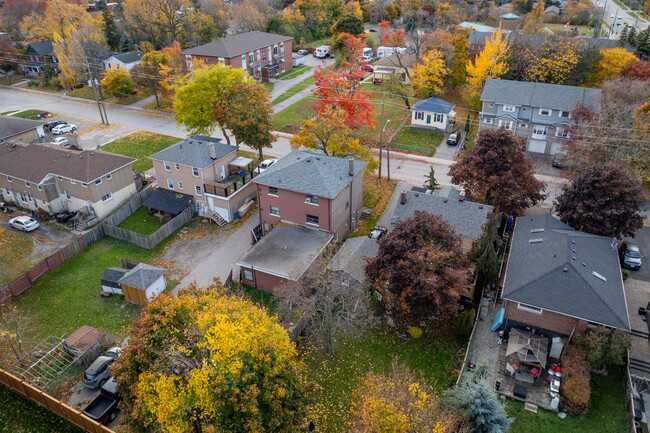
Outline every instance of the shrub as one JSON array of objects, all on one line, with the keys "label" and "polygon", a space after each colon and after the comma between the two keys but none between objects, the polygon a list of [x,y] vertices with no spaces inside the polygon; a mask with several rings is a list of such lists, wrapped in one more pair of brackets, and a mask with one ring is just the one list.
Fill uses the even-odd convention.
[{"label": "shrub", "polygon": [[568,346],[561,358],[562,364],[562,385],[560,389],[563,399],[563,404],[567,407],[573,410],[576,416],[580,416],[586,412],[590,397],[590,381],[589,364],[585,352],[581,349],[575,346]]},{"label": "shrub", "polygon": [[423,331],[422,329],[418,327],[413,326],[408,328],[408,332],[410,336],[414,339],[419,339],[423,335]]},{"label": "shrub", "polygon": [[628,333],[618,330],[613,330],[599,325],[597,329],[583,335],[576,339],[577,346],[584,350],[588,361],[592,369],[599,370],[606,370],[608,365],[612,366],[624,364],[624,356],[630,345],[630,338]]},{"label": "shrub", "polygon": [[464,339],[469,337],[472,331],[474,323],[474,319],[476,315],[476,310],[472,308],[472,309],[463,311],[455,317],[454,322],[454,331],[457,337]]}]

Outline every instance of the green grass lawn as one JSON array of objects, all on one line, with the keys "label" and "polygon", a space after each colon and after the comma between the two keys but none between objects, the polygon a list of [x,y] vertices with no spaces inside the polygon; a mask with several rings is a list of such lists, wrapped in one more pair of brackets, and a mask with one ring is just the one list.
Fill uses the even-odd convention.
[{"label": "green grass lawn", "polygon": [[43,110],[31,109],[30,110],[26,110],[12,115],[12,117],[16,117],[24,119],[43,113]]},{"label": "green grass lawn", "polygon": [[319,432],[334,432],[349,431],[349,426],[353,392],[361,379],[367,372],[372,371],[376,373],[389,372],[394,359],[421,373],[426,381],[436,383],[439,389],[444,389],[450,386],[449,379],[453,366],[452,362],[460,347],[456,343],[447,341],[401,340],[383,328],[377,328],[355,339],[343,339],[338,346],[335,356],[329,356],[307,344],[300,351],[302,360],[307,364],[310,376],[321,388],[315,391],[315,399],[317,403],[315,423]]},{"label": "green grass lawn", "polygon": [[126,335],[128,325],[140,314],[141,307],[133,304],[123,304],[119,296],[100,297],[101,288],[100,279],[106,267],[119,267],[121,257],[139,261],[146,261],[160,252],[167,242],[163,242],[153,250],[149,251],[138,247],[130,243],[108,237],[104,237],[57,268],[49,272],[22,294],[14,298],[14,303],[20,311],[28,313],[30,320],[29,336],[35,343],[50,335],[59,336],[71,333],[84,324],[103,330],[109,330],[117,342]]},{"label": "green grass lawn", "polygon": [[3,251],[0,255],[0,285],[6,284],[12,281],[30,268],[31,264],[26,260],[33,249],[34,243],[27,235],[14,229],[8,228],[0,231],[0,251]]},{"label": "green grass lawn", "polygon": [[322,38],[324,39],[320,39],[307,43],[306,42],[304,48],[316,48],[320,46],[327,45],[331,45],[331,38]]},{"label": "green grass lawn", "polygon": [[52,412],[0,383],[0,427],[0,433],[81,433],[84,431]]},{"label": "green grass lawn", "polygon": [[277,104],[293,96],[297,93],[309,87],[315,83],[315,77],[312,75],[301,82],[295,85],[290,88],[285,92],[273,100],[271,103],[272,106]]},{"label": "green grass lawn", "polygon": [[133,169],[137,171],[145,171],[153,167],[153,162],[147,157],[182,140],[178,138],[150,132],[140,131],[121,138],[102,146],[102,150],[139,159],[133,165]]},{"label": "green grass lawn", "polygon": [[304,65],[296,67],[288,71],[278,75],[274,78],[282,80],[286,80],[297,77],[298,76],[312,69],[312,67]]},{"label": "green grass lawn", "polygon": [[302,120],[312,115],[314,111],[309,108],[311,98],[307,97],[296,102],[273,116],[272,123],[275,131],[281,131],[296,132],[296,126]]},{"label": "green grass lawn", "polygon": [[274,87],[274,83],[270,82],[264,82],[263,85],[267,90],[269,92],[271,92],[272,91]]},{"label": "green grass lawn", "polygon": [[147,236],[153,234],[165,224],[158,218],[149,214],[147,207],[140,207],[131,215],[122,222],[118,227]]},{"label": "green grass lawn", "polygon": [[[105,94],[103,99],[107,102],[123,105],[129,105],[134,103],[144,98],[144,96],[135,94],[116,97],[109,97]],[[96,93],[94,89],[86,86],[81,88],[72,90],[67,93],[67,96],[75,97],[79,98],[92,100],[96,100]]]},{"label": "green grass lawn", "polygon": [[[547,23],[543,25],[556,34],[563,35],[573,35],[573,30],[577,27],[574,25],[570,25],[565,28],[565,25],[560,23],[554,24]],[[582,26],[577,26],[579,36],[592,36],[594,31],[593,27],[581,25]]]},{"label": "green grass lawn", "polygon": [[406,124],[392,142],[402,148],[408,150],[416,151],[428,154],[433,154],[436,148],[441,142],[444,137],[440,132],[430,130],[409,128]]},{"label": "green grass lawn", "polygon": [[581,417],[574,417],[569,415],[563,420],[558,417],[556,413],[540,410],[535,414],[525,411],[523,403],[508,400],[507,407],[508,415],[516,418],[508,433],[554,433],[561,432],[584,433],[625,433],[627,429],[624,384],[624,377],[621,370],[613,370],[606,376],[592,375],[591,387],[592,393],[587,413]]}]

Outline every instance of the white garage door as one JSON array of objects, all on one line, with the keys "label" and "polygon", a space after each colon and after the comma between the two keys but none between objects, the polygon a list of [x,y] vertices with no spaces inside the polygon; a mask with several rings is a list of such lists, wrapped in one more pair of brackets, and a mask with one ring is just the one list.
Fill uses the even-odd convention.
[{"label": "white garage door", "polygon": [[527,150],[530,152],[539,153],[545,153],[546,145],[546,141],[530,139],[529,141]]}]

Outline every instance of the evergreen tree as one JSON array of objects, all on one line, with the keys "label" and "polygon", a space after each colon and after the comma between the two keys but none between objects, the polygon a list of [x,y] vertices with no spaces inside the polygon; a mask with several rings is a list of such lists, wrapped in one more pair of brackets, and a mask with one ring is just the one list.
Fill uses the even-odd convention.
[{"label": "evergreen tree", "polygon": [[637,37],[636,54],[639,57],[644,60],[650,59],[650,26],[639,33]]},{"label": "evergreen tree", "polygon": [[134,45],[131,39],[127,33],[123,33],[121,38],[120,41],[120,52],[127,52],[133,50]]},{"label": "evergreen tree", "polygon": [[110,10],[105,6],[102,12],[102,17],[104,21],[104,33],[106,41],[112,51],[117,50],[120,43],[120,39],[115,22],[115,18]]},{"label": "evergreen tree", "polygon": [[628,33],[626,40],[627,43],[634,48],[638,47],[637,46],[637,34],[636,30],[633,26]]},{"label": "evergreen tree", "polygon": [[424,183],[425,188],[430,189],[435,189],[438,185],[438,183],[435,178],[435,171],[433,167],[431,165],[429,174],[424,176],[426,180],[425,185]]},{"label": "evergreen tree", "polygon": [[116,15],[120,18],[123,18],[124,16],[124,9],[122,0],[116,0],[117,6],[116,4],[115,11]]},{"label": "evergreen tree", "polygon": [[625,26],[621,32],[619,36],[618,44],[619,46],[623,46],[627,43],[629,34],[629,31],[627,26]]},{"label": "evergreen tree", "polygon": [[479,294],[483,288],[497,281],[499,274],[499,265],[495,250],[492,244],[488,244],[483,253],[478,259],[476,267],[476,277],[477,275],[475,291]]},{"label": "evergreen tree", "polygon": [[465,126],[465,131],[467,134],[470,130],[471,125],[470,124],[470,114],[468,113]]}]

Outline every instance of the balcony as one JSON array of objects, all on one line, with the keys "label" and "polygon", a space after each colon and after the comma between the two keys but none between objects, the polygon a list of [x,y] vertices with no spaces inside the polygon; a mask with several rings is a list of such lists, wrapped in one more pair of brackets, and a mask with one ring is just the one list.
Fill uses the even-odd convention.
[{"label": "balcony", "polygon": [[255,177],[259,174],[252,168],[252,160],[247,158],[239,157],[229,164],[231,174],[220,181],[216,182],[204,183],[204,193],[222,197],[228,198],[247,184]]}]

